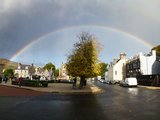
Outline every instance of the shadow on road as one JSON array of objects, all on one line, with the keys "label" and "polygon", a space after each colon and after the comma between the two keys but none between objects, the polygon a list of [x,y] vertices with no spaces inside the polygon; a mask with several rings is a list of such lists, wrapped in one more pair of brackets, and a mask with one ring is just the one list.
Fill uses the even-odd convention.
[{"label": "shadow on road", "polygon": [[72,117],[71,119],[76,120],[99,120],[106,119],[106,116],[108,115],[104,115],[103,108],[102,110],[101,106],[96,98],[96,96],[94,95],[84,95],[80,96],[72,96],[72,104],[69,109],[72,111],[70,113]]},{"label": "shadow on road", "polygon": [[104,115],[103,110],[97,100],[95,95],[63,95],[53,94],[49,94],[47,95],[35,97],[6,97],[3,101],[3,110],[0,110],[1,118],[3,118],[3,120],[34,120],[38,119],[47,120],[99,120],[106,119],[106,115]]}]

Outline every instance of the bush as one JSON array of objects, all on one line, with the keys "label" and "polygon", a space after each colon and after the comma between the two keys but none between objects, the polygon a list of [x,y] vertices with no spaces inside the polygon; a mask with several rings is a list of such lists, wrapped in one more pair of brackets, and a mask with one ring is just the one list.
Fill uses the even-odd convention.
[{"label": "bush", "polygon": [[48,82],[46,81],[41,81],[42,86],[44,87],[48,87]]},{"label": "bush", "polygon": [[56,83],[56,80],[48,80],[48,83]]},{"label": "bush", "polygon": [[[48,87],[48,82],[46,81],[32,80],[22,80],[20,84],[21,86],[25,86],[36,87]],[[19,85],[19,81],[17,80],[11,82],[13,83],[11,84],[15,85]]]}]

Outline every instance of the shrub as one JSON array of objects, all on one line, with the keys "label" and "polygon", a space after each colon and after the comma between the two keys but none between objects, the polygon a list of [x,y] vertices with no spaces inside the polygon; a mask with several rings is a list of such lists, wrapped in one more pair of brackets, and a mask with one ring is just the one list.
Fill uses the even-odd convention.
[{"label": "shrub", "polygon": [[[46,81],[32,80],[22,80],[21,82],[21,86],[25,86],[36,87],[48,87],[48,82]],[[19,85],[19,81],[17,80],[11,82],[13,83],[11,84],[15,85]]]}]

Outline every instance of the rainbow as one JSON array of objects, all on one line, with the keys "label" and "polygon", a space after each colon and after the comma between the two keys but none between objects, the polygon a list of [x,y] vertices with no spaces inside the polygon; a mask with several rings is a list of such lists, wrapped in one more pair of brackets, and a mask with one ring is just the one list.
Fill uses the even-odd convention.
[{"label": "rainbow", "polygon": [[32,40],[32,42],[30,42],[30,43],[26,45],[12,56],[10,59],[12,61],[14,61],[15,58],[21,54],[26,50],[28,49],[33,45],[37,43],[42,40],[44,40],[42,39],[48,36],[48,35],[60,32],[64,30],[70,29],[83,28],[92,28],[96,29],[97,28],[111,31],[112,32],[120,33],[121,34],[128,37],[132,38],[141,44],[151,49],[153,46],[151,43],[145,41],[145,40],[138,37],[128,32],[124,31],[111,27],[104,26],[90,25],[86,25],[84,26],[76,26],[68,27],[56,30],[57,31],[52,31],[44,34],[37,38]]}]

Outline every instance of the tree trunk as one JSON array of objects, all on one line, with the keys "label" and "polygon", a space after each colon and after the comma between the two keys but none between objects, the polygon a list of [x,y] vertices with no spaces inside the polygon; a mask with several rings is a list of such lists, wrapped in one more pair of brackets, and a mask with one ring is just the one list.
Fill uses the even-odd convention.
[{"label": "tree trunk", "polygon": [[82,86],[86,86],[86,83],[85,76],[81,76],[80,79],[81,77],[80,82],[80,89],[84,87]]}]

